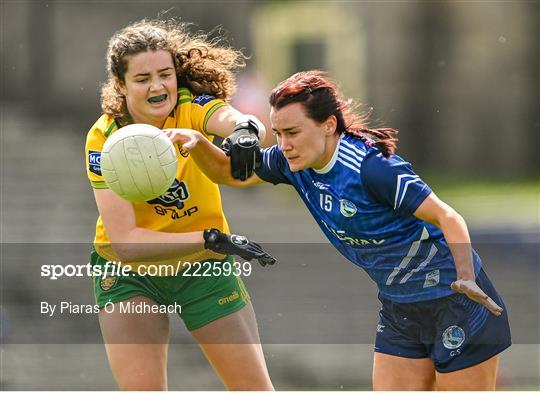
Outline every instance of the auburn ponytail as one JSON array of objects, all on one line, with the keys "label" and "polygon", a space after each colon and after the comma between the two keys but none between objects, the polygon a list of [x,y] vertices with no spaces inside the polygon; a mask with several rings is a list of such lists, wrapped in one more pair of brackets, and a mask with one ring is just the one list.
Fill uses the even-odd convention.
[{"label": "auburn ponytail", "polygon": [[397,130],[390,128],[369,128],[367,124],[370,113],[358,113],[354,101],[345,99],[335,83],[324,72],[315,70],[296,73],[278,85],[271,93],[269,101],[272,108],[279,109],[291,103],[301,103],[306,110],[307,116],[313,120],[322,123],[334,114],[337,120],[337,130],[340,134],[344,132],[359,137],[368,145],[377,147],[387,158],[397,150]]}]

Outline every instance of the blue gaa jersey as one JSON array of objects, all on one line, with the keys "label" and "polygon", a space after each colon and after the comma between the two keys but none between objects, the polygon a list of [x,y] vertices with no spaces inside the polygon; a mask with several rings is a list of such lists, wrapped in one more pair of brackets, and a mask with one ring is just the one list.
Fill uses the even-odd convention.
[{"label": "blue gaa jersey", "polygon": [[[382,297],[395,302],[408,303],[443,297],[455,293],[449,286],[457,277],[452,255],[441,231],[436,227],[415,217],[413,213],[432,191],[414,172],[410,164],[394,154],[387,160],[377,148],[367,146],[361,139],[349,134],[343,134],[330,162],[322,170],[307,169],[292,173],[283,154],[277,145],[263,149],[263,163],[256,173],[262,180],[276,184],[284,183],[294,186],[322,230],[333,245],[349,260],[364,269],[377,284]],[[482,262],[473,250],[474,269],[477,274]]]}]

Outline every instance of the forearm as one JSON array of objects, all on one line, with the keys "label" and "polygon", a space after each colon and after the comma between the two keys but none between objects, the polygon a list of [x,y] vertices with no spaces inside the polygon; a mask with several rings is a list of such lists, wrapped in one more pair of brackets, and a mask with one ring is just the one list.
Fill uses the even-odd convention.
[{"label": "forearm", "polygon": [[159,232],[143,228],[136,227],[123,233],[121,237],[112,241],[112,246],[119,258],[123,262],[149,262],[174,259],[180,259],[184,256],[189,255],[204,250],[204,241],[202,232],[176,233]]},{"label": "forearm", "polygon": [[475,280],[474,269],[472,259],[472,248],[468,230],[465,221],[458,213],[453,210],[446,213],[440,220],[440,228],[451,251],[456,267],[457,279],[471,280]]},{"label": "forearm", "polygon": [[209,179],[218,184],[225,184],[229,176],[230,178],[230,159],[226,156],[224,152],[199,133],[197,133],[197,144],[190,150],[190,154],[198,166],[205,174]]},{"label": "forearm", "polygon": [[458,279],[470,280],[474,280],[474,270],[472,260],[472,249],[468,230],[464,219],[451,207],[442,201],[432,192],[422,203],[414,213],[415,216],[440,228],[448,244],[454,260]]},{"label": "forearm", "polygon": [[243,181],[238,180],[233,178],[231,174],[231,167],[230,158],[220,149],[199,133],[197,136],[198,143],[189,151],[192,157],[198,166],[210,180],[217,184],[224,184],[236,187],[248,187],[256,183],[250,179]]},{"label": "forearm", "polygon": [[256,122],[258,130],[258,139],[262,142],[266,136],[266,130],[265,126],[256,116],[242,113],[230,106],[224,106],[214,112],[208,121],[207,126],[207,130],[210,130],[212,134],[225,138],[231,134],[237,125],[239,123],[247,121],[251,119]]}]

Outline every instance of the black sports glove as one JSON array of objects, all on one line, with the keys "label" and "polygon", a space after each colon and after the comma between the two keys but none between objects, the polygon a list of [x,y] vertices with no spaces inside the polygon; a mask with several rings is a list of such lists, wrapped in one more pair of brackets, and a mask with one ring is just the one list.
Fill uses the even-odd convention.
[{"label": "black sports glove", "polygon": [[231,157],[231,174],[233,178],[244,181],[251,176],[256,169],[260,167],[262,159],[262,155],[260,151],[260,145],[258,137],[259,129],[257,122],[251,119],[247,120],[237,124],[234,130],[222,143],[221,148],[227,155]]},{"label": "black sports glove", "polygon": [[258,243],[251,241],[244,236],[223,233],[216,228],[204,230],[203,235],[205,241],[204,248],[222,254],[230,255],[231,254],[237,255],[250,262],[253,258],[257,259],[261,266],[272,265],[276,262],[275,258],[268,254],[263,249]]}]

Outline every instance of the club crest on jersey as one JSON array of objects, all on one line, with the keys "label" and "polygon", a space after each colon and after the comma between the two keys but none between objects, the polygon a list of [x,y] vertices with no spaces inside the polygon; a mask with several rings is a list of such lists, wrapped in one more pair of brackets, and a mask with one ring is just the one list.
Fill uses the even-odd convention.
[{"label": "club crest on jersey", "polygon": [[192,103],[195,104],[202,106],[215,99],[215,97],[210,95],[203,94],[198,96],[193,99]]},{"label": "club crest on jersey", "polygon": [[100,176],[102,175],[101,168],[101,152],[97,151],[89,151],[88,156],[88,163],[90,172]]},{"label": "club crest on jersey", "polygon": [[102,277],[99,284],[101,289],[104,291],[108,291],[116,285],[118,281],[118,276],[105,276],[103,277]]},{"label": "club crest on jersey", "polygon": [[248,244],[248,240],[245,236],[237,235],[233,235],[235,234],[231,235],[231,240],[234,244],[242,246]]},{"label": "club crest on jersey", "polygon": [[354,216],[357,212],[357,208],[354,203],[350,201],[345,199],[341,199],[340,202],[340,211],[342,215],[346,217],[350,217]]},{"label": "club crest on jersey", "polygon": [[442,335],[442,339],[444,347],[448,349],[455,349],[461,346],[465,340],[465,334],[464,330],[460,327],[456,325],[452,325],[445,330]]},{"label": "club crest on jersey", "polygon": [[189,151],[182,146],[180,145],[178,145],[179,154],[183,157],[186,158],[189,156]]},{"label": "club crest on jersey", "polygon": [[154,199],[146,202],[152,204],[158,204],[167,207],[175,207],[179,209],[183,209],[184,205],[183,201],[189,199],[189,193],[187,185],[182,181],[178,181],[176,178],[171,187],[162,195]]}]

